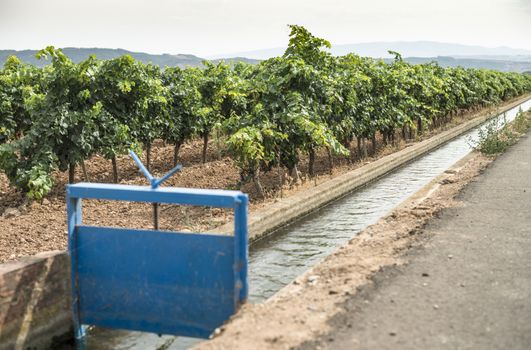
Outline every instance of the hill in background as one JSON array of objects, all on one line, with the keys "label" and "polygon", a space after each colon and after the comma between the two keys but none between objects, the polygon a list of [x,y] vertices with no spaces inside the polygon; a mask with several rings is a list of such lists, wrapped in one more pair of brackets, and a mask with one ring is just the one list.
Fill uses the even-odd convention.
[{"label": "hill in background", "polygon": [[[531,70],[531,60],[527,62],[521,61],[514,61],[494,59],[461,58],[442,56],[436,57],[408,57],[404,58],[405,61],[412,64],[420,64],[432,62],[436,62],[443,67],[453,67],[476,68],[483,68],[506,72],[510,72],[510,71],[522,73]],[[391,59],[385,59],[386,62],[391,62]]]},{"label": "hill in background", "polygon": [[[146,63],[150,62],[161,67],[170,66],[188,67],[189,66],[200,66],[204,59],[194,55],[182,54],[175,55],[167,54],[151,54],[140,52],[134,52],[122,49],[90,48],[74,48],[68,47],[61,50],[73,61],[77,63],[86,59],[91,55],[96,55],[97,58],[103,60],[116,58],[127,54],[140,61]],[[49,61],[37,59],[35,56],[39,50],[23,50],[19,51],[13,50],[0,50],[0,62],[3,64],[8,57],[12,55],[16,56],[24,62],[40,67],[47,65]],[[218,62],[222,60],[228,63],[234,63],[240,61],[248,62],[253,64],[259,62],[258,60],[243,58],[245,57],[234,57],[230,58],[217,59],[211,61]]]},{"label": "hill in background", "polygon": [[[332,46],[331,54],[342,55],[352,52],[362,56],[367,56],[384,59],[389,62],[391,56],[387,53],[389,49],[401,53],[405,60],[413,64],[419,64],[435,61],[444,67],[486,68],[500,71],[531,72],[531,51],[504,47],[494,48],[487,48],[476,46],[430,42],[379,42]],[[75,62],[80,62],[92,54],[101,59],[111,59],[127,54],[140,61],[146,63],[150,62],[161,67],[170,66],[186,67],[191,66],[201,66],[204,58],[189,54],[151,54],[140,52],[134,52],[122,49],[88,48],[63,48],[63,52]],[[228,63],[243,62],[254,64],[258,63],[261,59],[282,55],[284,51],[283,47],[223,55],[217,58],[210,58],[212,62],[216,63],[222,60]],[[15,55],[25,62],[41,67],[50,62],[35,59],[36,50],[0,50],[0,62],[2,63],[11,55]]]},{"label": "hill in background", "polygon": [[[366,56],[378,58],[391,58],[388,52],[390,50],[398,52],[404,57],[427,57],[448,56],[462,58],[478,58],[487,59],[518,60],[531,61],[531,50],[517,49],[506,47],[489,48],[478,46],[427,41],[413,41],[409,42],[402,41],[398,42],[373,42],[336,45],[332,43],[332,47],[330,51],[333,55],[344,55],[352,52],[362,56]],[[258,59],[265,59],[283,54],[285,47],[279,47],[268,49],[240,52],[216,56],[212,56],[212,58],[240,56]]]},{"label": "hill in background", "polygon": [[[374,42],[339,45],[332,45],[330,52],[334,55],[344,55],[352,52],[362,56],[389,59],[393,57],[387,52],[390,50],[398,52],[410,63],[417,64],[435,61],[445,67],[453,67],[460,66],[468,68],[484,68],[502,71],[509,71],[522,72],[531,70],[531,50],[502,47],[490,48],[478,46],[426,41],[413,41],[411,42]],[[219,56],[224,57],[237,56],[258,59],[265,59],[283,54],[285,48],[279,47],[267,49],[233,53]]]},{"label": "hill in background", "polygon": [[490,48],[478,46],[467,45],[426,41],[416,41],[414,42],[380,42],[340,45],[332,48],[332,53],[336,55],[343,55],[350,52],[355,52],[363,56],[379,57],[384,58],[390,57],[388,50],[399,52],[405,57],[429,57],[448,56],[460,58],[471,58],[498,59],[507,60],[507,57],[526,57],[531,60],[531,50],[515,49],[507,47],[502,47]]}]

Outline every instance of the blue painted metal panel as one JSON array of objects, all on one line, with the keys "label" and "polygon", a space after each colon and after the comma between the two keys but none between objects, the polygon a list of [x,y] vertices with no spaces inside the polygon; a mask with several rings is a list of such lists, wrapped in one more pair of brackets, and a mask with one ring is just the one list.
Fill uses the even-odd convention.
[{"label": "blue painted metal panel", "polygon": [[82,323],[114,328],[138,330],[198,337],[207,337],[233,314],[240,301],[234,298],[235,278],[234,237],[184,233],[77,226],[76,231],[80,319]]},{"label": "blue painted metal panel", "polygon": [[[72,279],[72,306],[76,339],[82,341],[77,344],[82,345],[85,324],[124,329],[207,338],[215,328],[223,324],[247,298],[247,260],[248,254],[247,219],[248,197],[239,191],[207,190],[179,188],[156,188],[107,184],[81,183],[67,186],[67,202],[68,242],[71,259]],[[226,236],[98,227],[82,226],[82,198],[101,199],[211,206],[234,208],[234,236]],[[152,179],[162,182],[164,178]]]},{"label": "blue painted metal panel", "polygon": [[248,201],[248,197],[242,193],[238,195],[239,200],[236,205],[234,222],[235,226],[234,231],[234,237],[235,241],[234,248],[234,254],[236,258],[235,263],[234,278],[236,282],[235,299],[240,303],[246,301],[248,294],[248,280],[247,276],[248,268],[248,223],[247,219]]},{"label": "blue painted metal panel", "polygon": [[[72,305],[75,333],[79,346],[83,346],[84,324],[115,328],[198,337],[208,337],[214,329],[223,324],[247,298],[248,291],[247,278],[248,241],[247,222],[248,196],[238,191],[211,190],[179,188],[162,188],[158,186],[181,167],[176,167],[160,179],[154,178],[145,168],[133,151],[132,156],[151,183],[151,187],[108,184],[82,183],[67,186],[67,210],[68,238],[72,275]],[[213,235],[82,226],[82,198],[208,206],[234,208],[235,230],[233,237]]]},{"label": "blue painted metal panel", "polygon": [[68,195],[72,198],[100,199],[129,201],[138,202],[151,202],[175,204],[193,205],[234,208],[237,203],[240,199],[241,192],[237,191],[214,190],[165,187],[152,188],[148,186],[137,186],[110,184],[84,183],[79,183],[67,186]]},{"label": "blue painted metal panel", "polygon": [[68,247],[70,255],[71,273],[71,282],[72,296],[71,305],[73,317],[74,333],[76,339],[82,339],[85,335],[84,329],[80,323],[79,312],[78,276],[77,271],[77,242],[76,227],[82,223],[82,214],[81,199],[77,198],[70,198],[67,194],[67,218],[68,240]]},{"label": "blue painted metal panel", "polygon": [[135,152],[131,151],[129,153],[135,162],[139,167],[141,171],[145,176],[151,184],[151,188],[156,188],[174,174],[182,169],[182,165],[177,165],[173,168],[161,178],[157,178],[153,177],[145,167],[138,157]]}]

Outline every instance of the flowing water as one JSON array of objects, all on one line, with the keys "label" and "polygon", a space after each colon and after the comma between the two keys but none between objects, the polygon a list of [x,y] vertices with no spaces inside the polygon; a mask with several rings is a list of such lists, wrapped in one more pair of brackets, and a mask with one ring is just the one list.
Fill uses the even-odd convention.
[{"label": "flowing water", "polygon": [[[478,137],[479,130],[485,124],[461,136],[391,172],[362,188],[277,231],[272,235],[255,243],[251,247],[249,257],[249,277],[250,293],[249,298],[251,302],[260,302],[266,299],[335,250],[368,226],[374,223],[408,197],[416,192],[471,151],[471,146]],[[137,332],[113,331],[98,329],[90,332],[88,345],[88,349],[185,349],[201,341],[197,339],[156,335]],[[531,108],[531,99],[504,113],[497,119],[499,124],[513,120],[520,109],[527,110]]]}]

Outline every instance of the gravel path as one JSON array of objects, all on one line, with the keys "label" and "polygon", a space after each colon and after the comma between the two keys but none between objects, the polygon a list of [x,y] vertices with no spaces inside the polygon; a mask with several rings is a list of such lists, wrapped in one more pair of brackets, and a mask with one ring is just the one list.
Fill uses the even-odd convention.
[{"label": "gravel path", "polygon": [[476,181],[468,186],[459,197],[464,206],[444,210],[440,218],[432,220],[426,230],[432,237],[425,245],[408,252],[409,264],[384,269],[375,275],[374,280],[340,306],[346,311],[329,320],[333,330],[319,339],[303,344],[302,349],[328,348],[333,349],[531,349],[531,136],[528,135],[496,160]]}]

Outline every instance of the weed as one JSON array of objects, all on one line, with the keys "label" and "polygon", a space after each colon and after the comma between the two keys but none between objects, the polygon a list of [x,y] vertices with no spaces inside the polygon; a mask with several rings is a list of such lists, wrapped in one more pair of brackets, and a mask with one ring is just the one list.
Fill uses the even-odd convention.
[{"label": "weed", "polygon": [[531,112],[525,113],[524,114],[520,108],[520,111],[516,117],[512,124],[513,130],[518,133],[522,134],[526,132],[530,129],[531,129]]},{"label": "weed", "polygon": [[524,113],[520,111],[513,122],[509,124],[504,120],[501,122],[497,119],[490,122],[479,130],[478,135],[478,140],[470,144],[475,150],[487,155],[494,155],[505,152],[507,148],[517,142],[521,135],[531,128],[531,113]]}]

